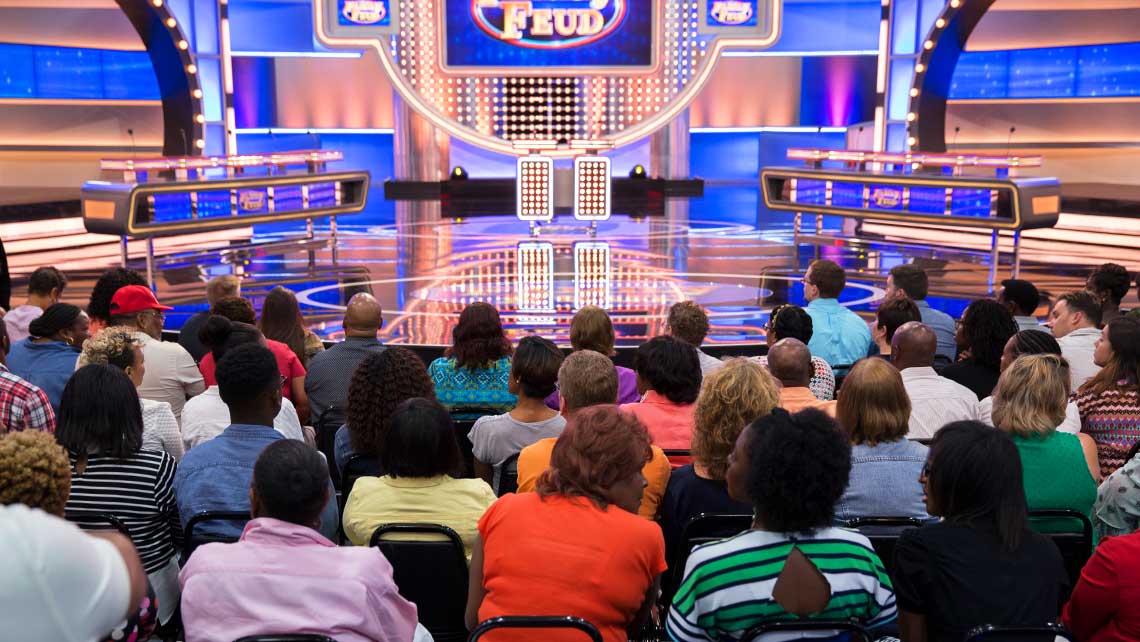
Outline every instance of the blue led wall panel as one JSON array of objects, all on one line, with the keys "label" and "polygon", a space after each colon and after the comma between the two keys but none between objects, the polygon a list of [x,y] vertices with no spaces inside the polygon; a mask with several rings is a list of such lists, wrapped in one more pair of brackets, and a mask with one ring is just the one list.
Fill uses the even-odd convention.
[{"label": "blue led wall panel", "polygon": [[874,106],[877,58],[869,56],[820,56],[803,58],[800,106],[800,125],[815,126],[846,126],[874,119]]},{"label": "blue led wall panel", "polygon": [[86,99],[159,100],[161,97],[151,63],[145,51],[124,51],[0,43],[0,98],[49,99]]},{"label": "blue led wall panel", "polygon": [[1119,97],[1140,96],[1140,43],[1115,44],[964,53],[958,62],[949,94],[949,99],[1026,99]]}]

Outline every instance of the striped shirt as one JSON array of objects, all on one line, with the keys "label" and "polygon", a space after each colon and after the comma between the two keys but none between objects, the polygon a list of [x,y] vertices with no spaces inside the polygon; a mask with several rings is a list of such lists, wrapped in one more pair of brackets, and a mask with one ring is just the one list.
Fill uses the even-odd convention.
[{"label": "striped shirt", "polygon": [[724,540],[695,548],[686,565],[683,581],[675,596],[667,618],[666,628],[672,640],[683,642],[739,640],[751,628],[765,622],[800,619],[782,608],[773,597],[773,591],[790,551],[795,547],[814,564],[830,585],[831,597],[826,609],[809,619],[854,619],[871,628],[893,620],[896,615],[895,598],[890,578],[868,540],[858,532],[837,528],[823,528],[809,535],[792,535],[752,530]]},{"label": "striped shirt", "polygon": [[[181,529],[173,487],[175,460],[167,453],[145,450],[141,450],[125,460],[99,455],[90,455],[82,474],[76,472],[77,455],[70,454],[72,474],[70,495],[66,505],[66,511],[87,511],[108,513],[122,520],[129,530],[131,539],[138,551],[145,570],[149,574],[161,569],[175,554],[176,548],[181,545]],[[95,520],[75,520],[84,528],[107,528],[106,524]]]}]

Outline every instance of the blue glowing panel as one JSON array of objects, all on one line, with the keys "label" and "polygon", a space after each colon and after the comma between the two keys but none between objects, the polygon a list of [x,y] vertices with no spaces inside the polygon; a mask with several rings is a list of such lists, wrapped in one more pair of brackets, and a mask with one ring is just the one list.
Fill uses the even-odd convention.
[{"label": "blue glowing panel", "polygon": [[1119,44],[965,53],[958,60],[949,94],[950,99],[1063,98],[1121,97],[1140,95],[1140,43]]},{"label": "blue glowing panel", "polygon": [[1007,96],[1009,81],[1009,52],[1004,51],[964,53],[959,59],[954,74],[949,93],[949,98],[956,99],[1002,98]]},{"label": "blue glowing panel", "polygon": [[321,183],[319,184],[313,184],[308,187],[310,208],[323,208],[335,206],[336,202],[335,183]]},{"label": "blue glowing panel", "polygon": [[952,190],[951,210],[954,216],[965,217],[990,218],[991,214],[991,191],[986,190],[963,188],[956,188]]},{"label": "blue glowing panel", "polygon": [[1131,96],[1140,95],[1140,43],[1083,47],[1078,64],[1076,95],[1083,97],[1114,96]]},{"label": "blue glowing panel", "polygon": [[826,203],[826,182],[821,180],[813,180],[801,179],[797,181],[796,190],[796,195],[795,202],[800,203],[818,205],[822,205]]},{"label": "blue glowing panel", "polygon": [[30,98],[36,95],[34,52],[35,47],[22,45],[0,44],[0,97],[7,98]]},{"label": "blue glowing panel", "polygon": [[912,186],[909,191],[909,211],[918,213],[929,214],[944,214],[946,210],[946,192],[944,188],[938,187],[914,187]]},{"label": "blue glowing panel", "polygon": [[35,51],[35,73],[40,92],[55,98],[82,98],[102,96],[102,70],[101,57],[95,51],[75,48],[53,48],[41,47]]},{"label": "blue glowing panel", "polygon": [[275,209],[284,210],[295,210],[300,209],[303,201],[302,190],[300,186],[290,187],[275,187],[274,194]]},{"label": "blue glowing panel", "polygon": [[109,99],[160,100],[161,96],[156,80],[156,76],[149,57],[143,52],[107,50],[100,52],[102,58],[103,98]]},{"label": "blue glowing panel", "polygon": [[1078,48],[1073,47],[1037,49],[1014,51],[1009,52],[1009,98],[1062,97],[1072,97],[1075,91]]},{"label": "blue glowing panel", "polygon": [[115,99],[156,100],[160,98],[156,80],[148,55],[144,52],[13,44],[0,43],[0,98],[55,99]]},{"label": "blue glowing panel", "polygon": [[155,194],[152,203],[153,213],[153,221],[158,222],[173,222],[189,220],[191,216],[191,200],[189,194]]},{"label": "blue glowing panel", "polygon": [[832,186],[832,205],[836,207],[862,208],[863,204],[863,186],[859,184],[840,182],[834,182]]},{"label": "blue glowing panel", "polygon": [[[231,215],[231,194],[229,190],[215,190],[209,191],[197,192],[197,210],[198,218],[204,218],[227,217]],[[248,214],[253,212],[243,212],[241,213]]]}]

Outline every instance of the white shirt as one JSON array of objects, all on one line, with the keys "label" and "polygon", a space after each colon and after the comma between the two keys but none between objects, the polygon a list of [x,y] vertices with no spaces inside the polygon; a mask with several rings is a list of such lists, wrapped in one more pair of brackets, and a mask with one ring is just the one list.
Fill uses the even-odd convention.
[{"label": "white shirt", "polygon": [[203,378],[192,356],[179,343],[159,341],[142,332],[135,332],[135,338],[141,344],[145,362],[145,373],[143,381],[138,390],[139,396],[150,400],[167,402],[176,418],[180,419],[186,399],[202,393],[205,388]]},{"label": "white shirt", "polygon": [[977,397],[970,389],[940,375],[931,367],[913,367],[902,369],[901,374],[904,386],[910,398],[912,407],[907,438],[929,439],[947,423],[962,420],[972,420],[976,418]]},{"label": "white shirt", "polygon": [[[1079,433],[1081,428],[1081,421],[1077,405],[1073,402],[1069,402],[1066,407],[1066,412],[1064,420],[1056,428],[1057,431],[1073,434]],[[976,408],[977,420],[992,426],[992,413],[993,397],[987,397],[978,403]]]},{"label": "white shirt", "polygon": [[[187,450],[212,439],[222,433],[231,423],[228,406],[221,400],[218,385],[208,387],[205,392],[187,402],[183,411],[182,438]],[[274,428],[287,438],[304,441],[304,436],[298,416],[292,402],[286,398],[282,398],[282,406],[274,421]]]},{"label": "white shirt", "polygon": [[724,365],[723,361],[705,353],[699,349],[697,349],[697,353],[702,373],[702,376],[706,376]]},{"label": "white shirt", "polygon": [[148,399],[140,398],[143,422],[143,438],[142,449],[166,452],[179,461],[184,454],[184,446],[177,421],[168,403],[155,401]]},{"label": "white shirt", "polygon": [[17,504],[0,506],[0,621],[4,628],[3,639],[36,641],[94,642],[107,636],[115,626],[122,622],[128,611],[131,589],[128,569],[118,549],[110,542],[84,534],[79,528],[57,517]]},{"label": "white shirt", "polygon": [[1071,389],[1075,392],[1080,386],[1099,372],[1101,368],[1095,365],[1093,358],[1096,341],[1101,337],[1102,331],[1095,328],[1081,328],[1071,332],[1063,337],[1056,339],[1062,350],[1062,354],[1069,363],[1071,375]]}]

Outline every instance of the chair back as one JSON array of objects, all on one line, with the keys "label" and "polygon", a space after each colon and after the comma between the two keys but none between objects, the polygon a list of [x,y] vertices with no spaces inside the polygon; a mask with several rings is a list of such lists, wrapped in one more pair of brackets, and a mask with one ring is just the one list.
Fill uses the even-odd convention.
[{"label": "chair back", "polygon": [[469,436],[471,429],[476,421],[483,416],[503,414],[495,409],[484,407],[458,407],[451,411],[452,419],[456,437],[460,450],[463,466],[462,476],[468,478],[475,478],[473,446]]},{"label": "chair back", "polygon": [[[437,524],[407,523],[383,524],[374,531],[369,545],[379,548],[393,568],[393,577],[401,596],[416,604],[420,623],[431,633],[436,642],[461,642],[468,637],[464,619],[468,589],[468,567],[462,540],[453,529]],[[436,535],[438,539],[415,541],[385,539],[386,535]]]},{"label": "chair back", "polygon": [[671,469],[675,469],[693,462],[691,454],[691,449],[683,448],[677,448],[673,449],[663,449],[663,453],[670,464]]},{"label": "chair back", "polygon": [[226,511],[202,511],[191,517],[184,529],[184,537],[182,557],[180,564],[184,565],[190,558],[196,548],[204,544],[217,542],[230,543],[238,541],[240,536],[235,536],[200,533],[203,523],[220,522],[240,523],[242,528],[251,518],[250,512]]},{"label": "chair back", "polygon": [[114,530],[127,537],[131,537],[129,529],[123,521],[110,513],[93,511],[67,510],[64,519],[77,525],[84,530]]},{"label": "chair back", "polygon": [[680,544],[662,579],[662,589],[659,604],[668,606],[681,583],[688,557],[694,547],[736,535],[751,528],[753,521],[753,515],[737,514],[702,513],[690,519],[683,527]]},{"label": "chair back", "polygon": [[356,453],[348,457],[341,472],[341,495],[340,514],[343,515],[344,506],[356,481],[362,477],[371,476],[380,476],[381,472],[380,466],[376,457],[369,455]]},{"label": "chair back", "polygon": [[480,623],[471,633],[467,642],[478,642],[479,638],[492,630],[506,628],[517,629],[521,628],[530,629],[572,629],[580,631],[590,638],[590,642],[604,642],[600,632],[593,624],[579,617],[567,616],[502,616],[488,619]]},{"label": "chair back", "polygon": [[1041,526],[1041,520],[1061,520],[1066,526],[1060,532],[1045,532],[1055,530],[1051,528],[1037,530],[1052,539],[1060,551],[1069,579],[1070,592],[1075,587],[1083,568],[1093,553],[1093,527],[1089,516],[1074,510],[1056,510],[1037,510],[1029,512],[1031,526]]},{"label": "chair back", "polygon": [[869,539],[876,553],[880,559],[888,575],[893,577],[894,553],[898,540],[904,531],[924,526],[924,521],[909,517],[872,516],[849,520],[844,523],[844,527],[858,531]]},{"label": "chair back", "polygon": [[984,625],[973,628],[967,633],[964,642],[1053,642],[1059,638],[1071,642],[1076,642],[1075,638],[1065,627],[1051,623],[1046,623],[1040,626],[1010,626]]},{"label": "chair back", "polygon": [[848,642],[870,642],[874,639],[864,626],[855,620],[825,619],[802,619],[795,621],[777,621],[760,624],[751,628],[741,636],[740,642],[762,642],[765,635],[778,635],[782,639],[794,638],[798,633],[805,638],[816,640],[843,639]]},{"label": "chair back", "polygon": [[335,434],[343,422],[333,420],[337,418],[332,416],[336,413],[343,415],[343,411],[332,407],[323,410],[321,414],[313,420],[312,424],[316,434],[316,445],[318,450],[325,455],[327,463],[329,461],[330,476],[336,490],[341,490],[341,476],[339,468],[331,463],[335,461]]},{"label": "chair back", "polygon": [[499,467],[498,476],[498,481],[494,490],[497,496],[502,496],[505,494],[518,492],[518,461],[520,453],[516,453],[502,462]]},{"label": "chair back", "polygon": [[262,635],[246,636],[233,641],[236,642],[335,642],[337,641],[324,635],[312,634],[283,634],[281,635]]}]

